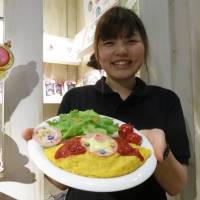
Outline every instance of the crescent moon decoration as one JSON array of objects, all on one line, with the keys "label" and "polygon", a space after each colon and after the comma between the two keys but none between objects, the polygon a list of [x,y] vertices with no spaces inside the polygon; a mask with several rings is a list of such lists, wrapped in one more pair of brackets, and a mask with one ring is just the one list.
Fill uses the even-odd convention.
[{"label": "crescent moon decoration", "polygon": [[0,45],[0,80],[3,80],[6,76],[8,71],[12,66],[14,62],[14,58],[13,54],[10,49],[11,47],[11,41],[8,41],[6,42],[2,45]]}]

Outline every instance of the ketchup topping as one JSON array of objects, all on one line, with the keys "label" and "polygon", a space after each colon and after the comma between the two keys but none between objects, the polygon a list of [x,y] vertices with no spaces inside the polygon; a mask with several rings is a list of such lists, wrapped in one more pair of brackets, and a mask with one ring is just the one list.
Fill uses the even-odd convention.
[{"label": "ketchup topping", "polygon": [[129,124],[123,124],[119,127],[119,131],[118,132],[120,137],[121,137],[129,143],[133,143],[139,145],[140,145],[142,141],[142,137],[138,134],[134,132],[134,128],[133,125]]},{"label": "ketchup topping", "polygon": [[[56,151],[55,155],[55,159],[64,158],[71,155],[77,155],[85,153],[87,150],[81,143],[81,137],[75,137],[65,141],[61,147]],[[120,155],[125,156],[133,156],[131,155],[138,157],[139,160],[140,158],[140,161],[144,161],[144,158],[141,153],[140,153],[138,148],[133,148],[127,141],[120,137],[115,137],[117,138],[114,138],[117,143],[118,146],[117,151]]]},{"label": "ketchup topping", "polygon": [[117,137],[115,139],[118,145],[118,147],[117,151],[120,155],[125,156],[129,156],[133,155],[137,157],[139,157],[137,158],[141,160],[139,161],[144,161],[144,158],[139,151],[139,149],[135,148],[132,147],[127,141],[122,139],[123,138]]},{"label": "ketchup topping", "polygon": [[82,154],[86,152],[86,148],[85,147],[81,145],[81,137],[75,137],[65,141],[61,147],[56,151],[55,155],[55,159],[64,158],[71,155],[77,155]]}]

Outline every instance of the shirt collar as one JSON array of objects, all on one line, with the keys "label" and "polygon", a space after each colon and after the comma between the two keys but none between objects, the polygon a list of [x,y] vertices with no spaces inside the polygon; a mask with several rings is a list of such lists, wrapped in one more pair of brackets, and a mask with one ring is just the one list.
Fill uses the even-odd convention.
[{"label": "shirt collar", "polygon": [[[143,96],[147,95],[148,89],[148,87],[144,81],[137,77],[136,78],[136,84],[132,91],[131,97],[132,95],[139,96]],[[107,85],[105,81],[106,79],[107,78],[103,77],[101,79],[96,82],[95,86],[96,90],[97,90],[103,94],[111,94],[115,92]]]}]

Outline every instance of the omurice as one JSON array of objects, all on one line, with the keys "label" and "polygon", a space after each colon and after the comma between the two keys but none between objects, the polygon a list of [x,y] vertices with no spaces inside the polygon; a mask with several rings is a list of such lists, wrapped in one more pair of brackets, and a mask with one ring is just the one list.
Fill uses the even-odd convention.
[{"label": "omurice", "polygon": [[66,171],[83,176],[101,178],[108,178],[120,176],[130,173],[134,171],[143,164],[148,159],[151,154],[150,150],[140,146],[133,144],[127,142],[120,137],[112,138],[108,136],[97,133],[98,134],[92,134],[86,135],[82,137],[75,137],[65,141],[64,143],[48,148],[44,148],[44,153],[51,162],[58,167]]}]

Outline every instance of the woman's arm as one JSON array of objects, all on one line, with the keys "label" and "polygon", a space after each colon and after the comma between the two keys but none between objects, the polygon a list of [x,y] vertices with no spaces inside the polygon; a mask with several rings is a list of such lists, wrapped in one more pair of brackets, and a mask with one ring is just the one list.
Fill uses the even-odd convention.
[{"label": "woman's arm", "polygon": [[168,194],[173,196],[176,195],[182,191],[187,181],[187,166],[182,164],[176,160],[176,159],[171,151],[170,152],[166,160],[161,161],[163,162],[158,162],[156,169],[154,174],[157,180],[160,184],[165,190]]},{"label": "woman's arm", "polygon": [[148,130],[141,130],[141,133],[145,135],[149,140],[152,144],[154,148],[156,158],[157,158],[158,162],[154,175],[158,182],[169,195],[176,195],[182,191],[187,181],[187,166],[182,164],[176,159],[171,151],[170,152],[166,160],[163,159],[163,155],[167,145],[166,143],[164,131],[160,129],[152,129]]}]

